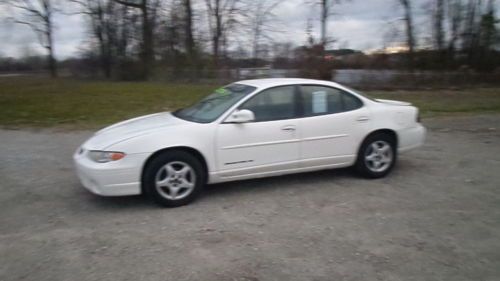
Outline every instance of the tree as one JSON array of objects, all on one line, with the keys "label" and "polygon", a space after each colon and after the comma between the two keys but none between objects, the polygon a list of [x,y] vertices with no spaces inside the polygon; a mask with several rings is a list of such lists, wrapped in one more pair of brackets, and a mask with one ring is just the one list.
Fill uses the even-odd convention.
[{"label": "tree", "polygon": [[325,49],[327,44],[331,42],[331,39],[328,38],[328,33],[327,29],[328,25],[328,21],[333,14],[333,6],[342,2],[342,0],[306,0],[306,3],[311,3],[315,6],[319,6],[320,10],[320,43]]},{"label": "tree", "polygon": [[479,56],[477,68],[480,70],[493,70],[496,66],[496,62],[493,58],[489,58],[491,53],[497,43],[496,41],[498,38],[498,31],[496,27],[498,21],[495,17],[495,7],[493,1],[494,0],[490,0],[488,4],[487,11],[481,17],[479,29],[480,29],[479,36],[479,40],[478,44],[479,50],[478,54]]},{"label": "tree", "polygon": [[320,0],[320,4],[321,12],[320,16],[321,30],[321,35],[320,42],[323,46],[325,48],[328,43],[327,26],[329,17],[333,14],[333,5],[335,4],[339,4],[341,0]]},{"label": "tree", "polygon": [[254,60],[257,61],[259,57],[259,48],[262,43],[263,39],[272,39],[266,35],[269,31],[273,31],[269,23],[276,17],[273,12],[276,7],[283,1],[275,1],[271,2],[267,0],[256,0],[250,3],[248,10],[250,13],[249,18],[248,18],[252,43],[252,55]]},{"label": "tree", "polygon": [[414,66],[414,61],[415,39],[414,34],[413,19],[412,8],[410,0],[399,0],[404,9],[404,17],[403,19],[405,23],[406,35],[407,44],[408,50],[408,63],[411,70],[413,70]]},{"label": "tree", "polygon": [[455,59],[455,52],[457,48],[458,41],[460,38],[461,30],[463,19],[463,8],[461,0],[447,0],[446,8],[448,12],[448,24],[450,32],[450,38],[448,44],[448,51],[450,59],[453,60]]},{"label": "tree", "polygon": [[213,61],[215,67],[219,66],[220,53],[221,45],[226,45],[227,43],[228,32],[234,28],[237,22],[237,17],[240,12],[240,0],[205,0],[208,14],[208,20],[211,37]]},{"label": "tree", "polygon": [[185,45],[186,51],[189,57],[192,58],[195,54],[195,45],[193,33],[193,16],[192,5],[191,0],[183,0],[184,12],[184,18],[185,40]]},{"label": "tree", "polygon": [[444,31],[444,0],[435,0],[435,4],[436,4],[433,18],[434,28],[433,32],[434,38],[434,44],[436,49],[437,49],[441,54],[444,49],[445,32]]},{"label": "tree", "polygon": [[48,51],[48,63],[51,77],[57,77],[57,65],[55,57],[54,38],[53,40],[54,27],[53,18],[54,14],[57,10],[55,7],[53,0],[7,0],[3,2],[20,12],[12,18],[15,23],[26,25],[30,27],[37,36],[41,45]]},{"label": "tree", "polygon": [[117,29],[118,22],[113,16],[113,11],[116,7],[113,1],[101,0],[72,0],[70,1],[77,4],[81,7],[79,13],[88,16],[90,22],[91,32],[97,41],[98,45],[100,65],[103,72],[106,78],[111,78],[111,73],[113,58],[113,46],[116,35],[114,33]]},{"label": "tree", "polygon": [[134,8],[139,10],[141,14],[142,24],[142,28],[141,57],[143,65],[143,78],[148,78],[150,75],[150,69],[154,61],[154,39],[153,32],[156,22],[157,11],[161,0],[141,0],[137,1],[129,0],[113,0],[122,5],[129,7]]}]

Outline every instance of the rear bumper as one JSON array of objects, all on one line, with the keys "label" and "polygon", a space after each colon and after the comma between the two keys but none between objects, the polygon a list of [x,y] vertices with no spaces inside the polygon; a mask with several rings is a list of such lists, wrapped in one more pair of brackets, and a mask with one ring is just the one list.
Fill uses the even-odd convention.
[{"label": "rear bumper", "polygon": [[103,196],[113,196],[136,195],[141,193],[141,187],[140,180],[143,163],[150,154],[131,154],[120,160],[115,162],[101,163],[97,163],[89,159],[84,151],[82,154],[77,152],[73,157],[76,172],[82,185],[92,193]]},{"label": "rear bumper", "polygon": [[403,152],[411,150],[419,147],[424,144],[426,135],[426,128],[419,123],[414,127],[408,128],[398,131],[398,152]]}]

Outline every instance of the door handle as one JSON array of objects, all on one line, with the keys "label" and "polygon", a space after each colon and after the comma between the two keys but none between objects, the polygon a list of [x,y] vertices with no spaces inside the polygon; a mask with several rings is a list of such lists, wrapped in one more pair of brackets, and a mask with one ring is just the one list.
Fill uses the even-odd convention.
[{"label": "door handle", "polygon": [[356,120],[356,121],[361,122],[365,122],[369,120],[369,117],[365,116],[360,116],[362,117],[358,117]]},{"label": "door handle", "polygon": [[281,128],[281,130],[286,131],[294,131],[296,130],[295,126],[291,125],[287,126],[285,126]]}]

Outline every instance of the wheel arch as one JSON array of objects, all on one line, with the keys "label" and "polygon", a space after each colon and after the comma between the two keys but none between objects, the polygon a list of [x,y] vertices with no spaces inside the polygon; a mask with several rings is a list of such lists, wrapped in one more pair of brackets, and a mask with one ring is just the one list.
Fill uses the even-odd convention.
[{"label": "wheel arch", "polygon": [[364,137],[362,142],[360,142],[358,146],[357,152],[359,155],[359,150],[360,150],[364,142],[370,137],[377,134],[385,134],[391,137],[394,141],[394,144],[396,151],[398,147],[398,142],[399,142],[397,133],[393,130],[388,128],[382,128],[380,129],[379,129],[372,131]]},{"label": "wheel arch", "polygon": [[176,146],[174,147],[170,147],[161,149],[155,152],[146,159],[141,170],[141,176],[140,180],[141,184],[141,193],[145,194],[144,193],[144,175],[145,171],[152,160],[161,155],[170,151],[183,151],[188,153],[192,155],[198,159],[202,165],[205,173],[206,175],[206,181],[208,181],[208,175],[209,177],[208,169],[208,165],[206,160],[202,153],[198,150],[194,148],[186,146]]}]

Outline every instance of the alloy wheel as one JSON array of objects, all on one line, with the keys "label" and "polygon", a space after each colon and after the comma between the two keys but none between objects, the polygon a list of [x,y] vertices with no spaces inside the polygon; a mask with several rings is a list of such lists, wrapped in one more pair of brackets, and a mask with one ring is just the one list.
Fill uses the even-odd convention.
[{"label": "alloy wheel", "polygon": [[391,166],[393,159],[393,152],[390,144],[383,140],[379,140],[374,142],[368,146],[365,152],[365,158],[364,156],[365,163],[369,170],[373,172],[378,172],[376,173],[382,172],[386,170]]},{"label": "alloy wheel", "polygon": [[179,161],[170,162],[160,168],[156,174],[155,183],[156,189],[160,195],[167,199],[172,200],[179,200],[184,198],[188,196],[193,190],[195,186],[196,182],[196,175],[192,167],[186,163]]}]

